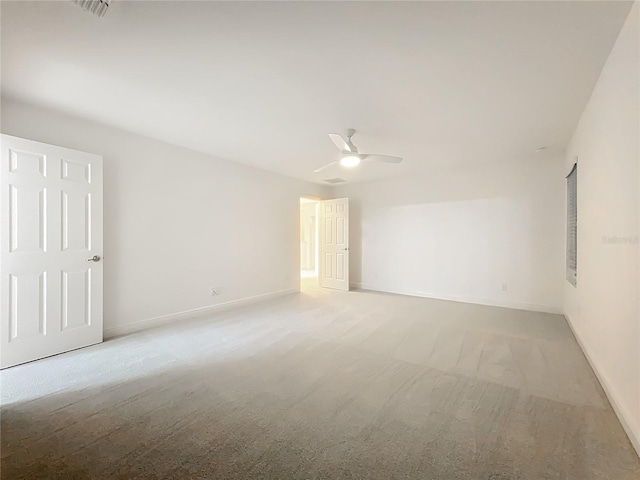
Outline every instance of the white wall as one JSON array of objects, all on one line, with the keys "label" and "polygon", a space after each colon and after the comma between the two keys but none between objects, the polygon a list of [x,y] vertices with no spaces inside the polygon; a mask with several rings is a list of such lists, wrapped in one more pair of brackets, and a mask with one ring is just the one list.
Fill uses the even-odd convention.
[{"label": "white wall", "polygon": [[[259,295],[299,288],[299,198],[301,194],[327,196],[329,189],[220,159],[65,115],[2,99],[2,133],[104,155],[104,298],[105,330],[109,330],[162,316]],[[218,297],[210,296],[210,286],[220,286],[222,294]]]},{"label": "white wall", "polygon": [[[470,169],[439,172],[422,177],[339,187],[334,195],[350,197],[351,280],[357,286],[369,289],[542,311],[561,312],[564,249],[563,212],[564,186],[562,157],[557,156]],[[504,283],[508,291],[501,291]]]},{"label": "white wall", "polygon": [[567,150],[565,170],[569,171],[576,155],[578,159],[578,246],[577,288],[564,281],[564,302],[566,315],[583,346],[636,448],[640,453],[640,284],[639,267],[640,259],[638,242],[640,210],[639,186],[640,130],[640,64],[639,6],[636,2],[603,70]]}]

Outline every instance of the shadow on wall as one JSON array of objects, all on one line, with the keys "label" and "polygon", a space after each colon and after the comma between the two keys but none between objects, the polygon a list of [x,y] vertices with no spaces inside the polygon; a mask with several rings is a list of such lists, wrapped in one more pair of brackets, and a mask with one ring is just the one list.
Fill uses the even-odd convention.
[{"label": "shadow on wall", "polygon": [[350,198],[349,201],[349,277],[351,284],[360,284],[362,277],[362,258],[363,254],[362,233],[362,212],[359,200]]},{"label": "shadow on wall", "polygon": [[394,181],[371,185],[345,187],[340,193],[350,198],[351,282],[356,287],[426,296],[438,296],[481,301],[509,302],[521,306],[559,311],[562,304],[562,283],[564,276],[564,181],[560,164],[540,170],[506,168],[476,174],[440,175],[422,182],[417,179]]}]

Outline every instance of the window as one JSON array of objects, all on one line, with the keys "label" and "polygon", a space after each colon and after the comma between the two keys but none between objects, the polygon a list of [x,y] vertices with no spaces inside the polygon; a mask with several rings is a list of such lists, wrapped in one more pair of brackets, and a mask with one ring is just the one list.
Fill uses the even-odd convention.
[{"label": "window", "polygon": [[566,263],[566,278],[573,286],[577,286],[577,163],[573,167],[567,178],[567,234]]}]

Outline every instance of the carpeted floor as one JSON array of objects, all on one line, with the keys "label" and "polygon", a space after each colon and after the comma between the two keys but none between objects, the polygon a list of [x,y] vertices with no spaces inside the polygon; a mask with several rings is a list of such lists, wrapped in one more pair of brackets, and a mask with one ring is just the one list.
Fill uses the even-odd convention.
[{"label": "carpeted floor", "polygon": [[118,338],[99,345],[2,371],[1,479],[165,479],[365,479],[502,480],[506,479],[639,480],[640,463],[562,316],[368,292],[338,292],[311,288],[307,292],[201,319]]}]

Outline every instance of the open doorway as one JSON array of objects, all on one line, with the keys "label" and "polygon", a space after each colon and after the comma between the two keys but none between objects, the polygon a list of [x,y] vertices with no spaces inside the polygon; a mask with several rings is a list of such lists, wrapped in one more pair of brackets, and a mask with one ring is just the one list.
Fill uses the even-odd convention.
[{"label": "open doorway", "polygon": [[300,200],[300,274],[302,283],[318,285],[318,263],[319,258],[318,245],[318,231],[319,223],[318,219],[319,211],[319,201],[311,198],[301,197]]},{"label": "open doorway", "polygon": [[349,198],[343,198],[323,200],[307,197],[300,197],[300,265],[301,287],[322,287],[349,291]]}]

